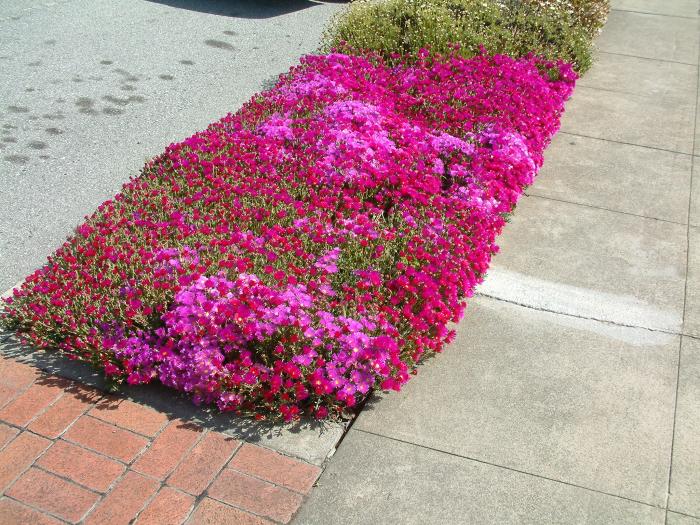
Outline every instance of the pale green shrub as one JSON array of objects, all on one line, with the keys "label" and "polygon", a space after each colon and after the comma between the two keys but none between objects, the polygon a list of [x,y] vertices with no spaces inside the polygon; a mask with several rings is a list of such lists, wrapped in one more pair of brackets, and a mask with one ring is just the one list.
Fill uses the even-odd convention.
[{"label": "pale green shrub", "polygon": [[590,36],[595,36],[599,33],[606,21],[610,8],[610,0],[501,0],[503,4],[514,3],[518,3],[530,6],[540,10],[554,14],[565,12],[571,17],[574,24],[584,28]]},{"label": "pale green shrub", "polygon": [[507,54],[516,57],[533,53],[553,60],[560,59],[572,64],[581,73],[591,66],[591,34],[576,24],[571,13],[566,10],[551,10],[520,2],[489,0],[359,0],[352,3],[332,21],[324,36],[322,50],[327,51],[344,43],[351,49],[358,51],[373,50],[390,60],[392,54],[414,54],[424,47],[435,53],[448,53],[455,44],[459,44],[461,55],[470,56],[477,54],[482,44],[489,53]]}]

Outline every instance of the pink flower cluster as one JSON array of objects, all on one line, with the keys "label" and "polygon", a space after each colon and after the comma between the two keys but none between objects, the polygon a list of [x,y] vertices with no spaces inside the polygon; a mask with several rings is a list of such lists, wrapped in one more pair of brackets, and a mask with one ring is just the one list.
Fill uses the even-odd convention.
[{"label": "pink flower cluster", "polygon": [[33,274],[6,304],[4,319],[35,345],[60,348],[78,358],[91,360],[116,382],[145,383],[154,380],[192,395],[196,403],[216,403],[221,410],[291,420],[306,412],[320,418],[336,416],[360,402],[372,388],[400,389],[423,356],[440,351],[453,335],[447,323],[458,320],[497,248],[495,240],[525,187],[532,182],[577,78],[570,66],[529,58],[483,55],[472,58],[425,56],[391,68],[376,56],[362,57],[337,54],[304,57],[273,89],[255,96],[246,106],[158,156],[112,200],[104,203],[42,268]]}]

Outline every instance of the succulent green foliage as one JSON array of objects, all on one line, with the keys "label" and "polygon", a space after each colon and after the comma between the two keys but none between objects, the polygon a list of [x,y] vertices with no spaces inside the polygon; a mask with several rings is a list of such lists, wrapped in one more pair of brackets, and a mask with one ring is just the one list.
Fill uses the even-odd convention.
[{"label": "succulent green foliage", "polygon": [[340,46],[359,51],[376,51],[389,60],[395,54],[415,54],[421,49],[428,49],[434,53],[447,53],[457,44],[463,56],[472,56],[479,53],[481,45],[487,52],[520,57],[532,53],[554,60],[561,60],[571,63],[580,74],[591,66],[592,31],[578,23],[570,3],[584,0],[560,0],[567,8],[552,8],[543,0],[357,0],[334,18],[324,36],[323,45],[324,52]]}]

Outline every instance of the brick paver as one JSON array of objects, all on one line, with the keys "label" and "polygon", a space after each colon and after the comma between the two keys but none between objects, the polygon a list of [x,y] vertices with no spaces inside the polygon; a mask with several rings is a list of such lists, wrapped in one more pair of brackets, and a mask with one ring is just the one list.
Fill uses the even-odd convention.
[{"label": "brick paver", "polygon": [[170,420],[165,413],[66,380],[41,374],[30,366],[0,355],[0,525],[76,523],[91,525],[166,524],[258,525],[290,522],[320,473],[320,468],[258,446],[246,444],[223,434],[180,420]]},{"label": "brick paver", "polygon": [[301,495],[231,469],[226,469],[212,485],[208,492],[211,497],[252,512],[285,523],[291,520],[292,516],[301,504],[303,499]]},{"label": "brick paver", "polygon": [[36,463],[40,467],[99,492],[106,492],[114,481],[122,475],[125,469],[121,463],[70,443],[60,440],[52,445],[47,451]]},{"label": "brick paver", "polygon": [[160,485],[157,481],[142,475],[129,471],[86,519],[86,525],[128,525],[156,492]]},{"label": "brick paver", "polygon": [[188,425],[184,422],[177,420],[170,423],[166,429],[156,438],[150,448],[135,462],[133,469],[161,480],[168,476],[177,466],[191,448],[201,436],[203,429],[194,425]]},{"label": "brick paver", "polygon": [[196,496],[202,493],[232,456],[239,442],[225,435],[216,433],[209,433],[203,438],[168,479],[168,484],[181,489]]},{"label": "brick paver", "polygon": [[48,440],[30,433],[24,432],[11,442],[0,454],[0,490],[4,490],[46,450],[52,443]]},{"label": "brick paver", "polygon": [[42,412],[47,408],[61,395],[63,390],[62,386],[51,384],[44,384],[34,383],[29,389],[21,394],[0,411],[0,420],[19,426],[25,426],[36,416]]},{"label": "brick paver", "polygon": [[8,498],[5,497],[0,500],[0,523],[7,524],[21,524],[44,525],[58,525],[62,523],[58,520],[40,512]]},{"label": "brick paver", "polygon": [[110,457],[126,462],[132,461],[149,443],[148,439],[115,426],[110,425],[88,416],[83,416],[64,434],[65,439],[81,445]]},{"label": "brick paver", "polygon": [[99,499],[99,495],[80,486],[47,472],[32,467],[5,493],[9,496],[28,505],[52,514],[72,523],[77,523]]},{"label": "brick paver", "polygon": [[8,443],[14,439],[19,432],[19,430],[13,427],[4,424],[0,424],[0,451]]},{"label": "brick paver", "polygon": [[68,391],[62,396],[42,414],[37,417],[27,428],[33,432],[53,439],[59,436],[81,415],[90,408],[94,399],[99,398],[97,391],[84,388],[73,388],[72,391]]},{"label": "brick paver", "polygon": [[156,525],[174,523],[183,523],[189,514],[193,506],[195,500],[193,496],[167,486],[162,488],[156,496],[139,516],[136,522],[140,525]]},{"label": "brick paver", "polygon": [[140,434],[150,437],[155,436],[160,429],[167,423],[167,416],[154,410],[132,402],[128,400],[120,399],[113,396],[109,396],[100,400],[89,414],[94,417]]},{"label": "brick paver", "polygon": [[4,406],[15,397],[20,392],[31,385],[39,376],[38,371],[25,365],[12,360],[4,360],[0,362],[0,407]]},{"label": "brick paver", "polygon": [[302,493],[308,493],[321,472],[320,468],[313,465],[306,465],[267,449],[249,444],[245,444],[230,463],[231,467],[235,469],[296,491]]},{"label": "brick paver", "polygon": [[262,518],[209,498],[205,498],[199,505],[188,521],[186,525],[262,525],[274,523]]}]

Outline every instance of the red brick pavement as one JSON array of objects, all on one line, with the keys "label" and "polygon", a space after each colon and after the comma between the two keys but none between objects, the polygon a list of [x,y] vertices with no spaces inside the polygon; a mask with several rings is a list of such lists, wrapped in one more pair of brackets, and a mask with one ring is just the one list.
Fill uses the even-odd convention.
[{"label": "red brick pavement", "polygon": [[40,373],[31,366],[0,355],[0,521],[3,525],[76,523],[114,525],[134,523],[143,524],[244,524],[289,523],[321,472],[318,467],[180,420],[174,420],[152,409],[61,378]]}]

